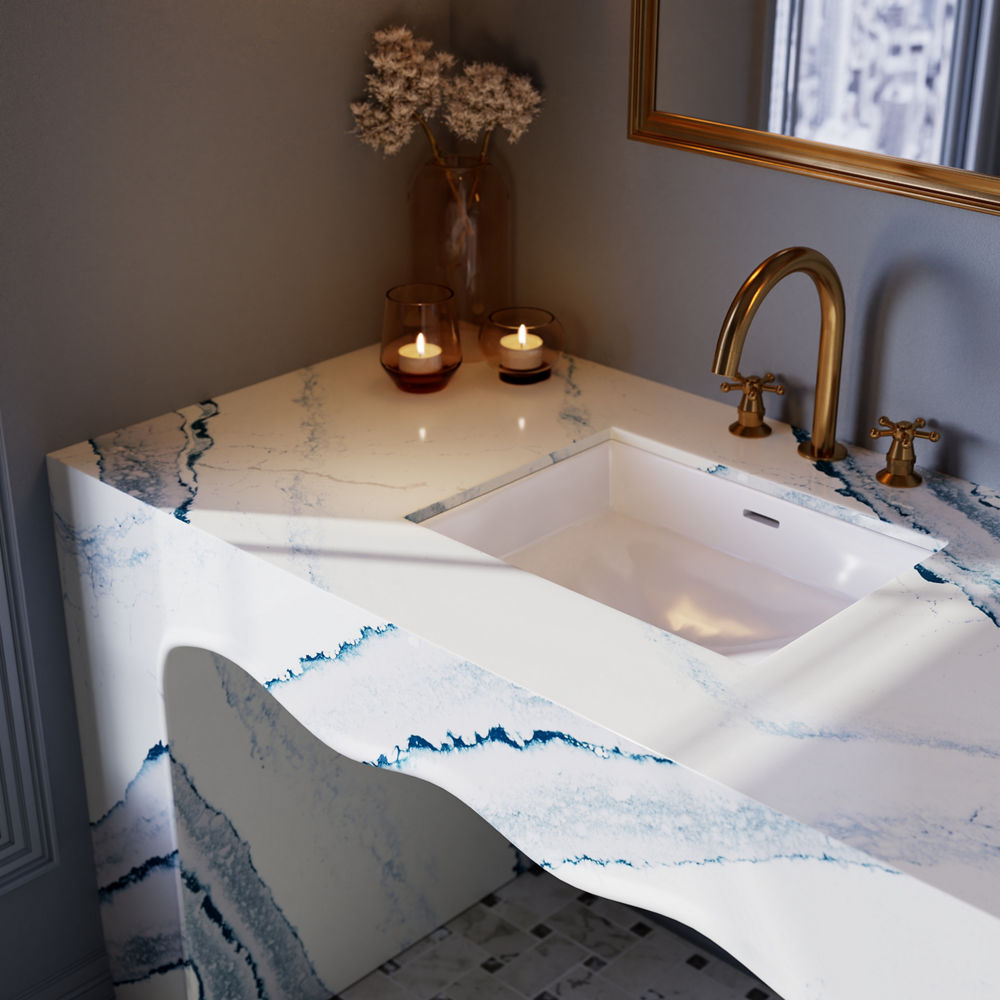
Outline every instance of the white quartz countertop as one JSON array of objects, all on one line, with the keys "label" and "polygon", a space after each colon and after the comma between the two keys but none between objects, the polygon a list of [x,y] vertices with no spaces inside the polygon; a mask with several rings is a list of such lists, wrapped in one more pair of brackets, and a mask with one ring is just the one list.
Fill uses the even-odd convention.
[{"label": "white quartz countertop", "polygon": [[[733,403],[719,403],[568,356],[549,381],[529,386],[506,386],[485,363],[466,363],[443,392],[424,396],[401,393],[381,370],[374,346],[64,449],[52,458],[389,621],[553,703],[995,917],[1000,911],[1000,493],[932,473],[917,490],[890,490],[874,480],[884,456],[853,447],[845,462],[812,464],[797,456],[792,429],[775,421],[772,437],[749,441],[728,434]],[[617,435],[649,437],[682,462],[850,519],[876,519],[946,540],[945,549],[762,662],[742,665],[483,555],[407,519],[407,515],[457,503],[487,483],[499,484],[564,457],[592,439]]]}]

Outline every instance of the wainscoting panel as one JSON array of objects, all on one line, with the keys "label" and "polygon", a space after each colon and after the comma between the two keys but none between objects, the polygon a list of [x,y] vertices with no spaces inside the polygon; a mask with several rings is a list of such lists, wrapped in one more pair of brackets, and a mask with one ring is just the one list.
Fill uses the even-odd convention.
[{"label": "wainscoting panel", "polygon": [[56,847],[53,835],[53,816],[34,684],[33,665],[24,609],[2,431],[0,424],[0,895],[48,870],[55,862]]}]

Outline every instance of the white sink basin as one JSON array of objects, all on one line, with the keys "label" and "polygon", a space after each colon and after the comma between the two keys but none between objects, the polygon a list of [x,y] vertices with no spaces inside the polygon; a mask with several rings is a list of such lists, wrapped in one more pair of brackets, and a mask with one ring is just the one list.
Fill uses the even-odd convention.
[{"label": "white sink basin", "polygon": [[870,593],[940,548],[940,541],[912,532],[906,540],[881,532],[878,521],[863,527],[678,463],[640,445],[610,439],[421,522],[429,528],[719,653],[749,661],[760,660]]}]

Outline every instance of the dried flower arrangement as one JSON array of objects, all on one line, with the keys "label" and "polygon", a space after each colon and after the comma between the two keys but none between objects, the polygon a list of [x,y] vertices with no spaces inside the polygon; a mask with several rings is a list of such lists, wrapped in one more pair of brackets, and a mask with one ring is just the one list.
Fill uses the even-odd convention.
[{"label": "dried flower arrangement", "polygon": [[446,51],[431,54],[432,42],[415,38],[410,28],[401,25],[374,32],[375,49],[367,55],[374,70],[366,76],[367,97],[350,105],[360,141],[391,156],[408,143],[418,124],[427,136],[435,162],[442,165],[446,162],[429,124],[441,108],[446,127],[461,140],[480,141],[480,160],[484,163],[494,130],[502,127],[511,143],[517,142],[537,113],[542,99],[527,76],[517,75],[493,63],[471,63],[464,66],[461,75],[451,78],[447,75],[455,64],[455,57]]}]

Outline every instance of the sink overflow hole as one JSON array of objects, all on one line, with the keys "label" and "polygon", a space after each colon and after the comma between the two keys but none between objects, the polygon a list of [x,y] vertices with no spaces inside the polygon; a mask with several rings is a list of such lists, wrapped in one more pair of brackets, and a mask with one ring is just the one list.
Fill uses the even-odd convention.
[{"label": "sink overflow hole", "polygon": [[781,526],[779,520],[749,509],[743,509],[743,516],[748,519],[775,529]]}]

